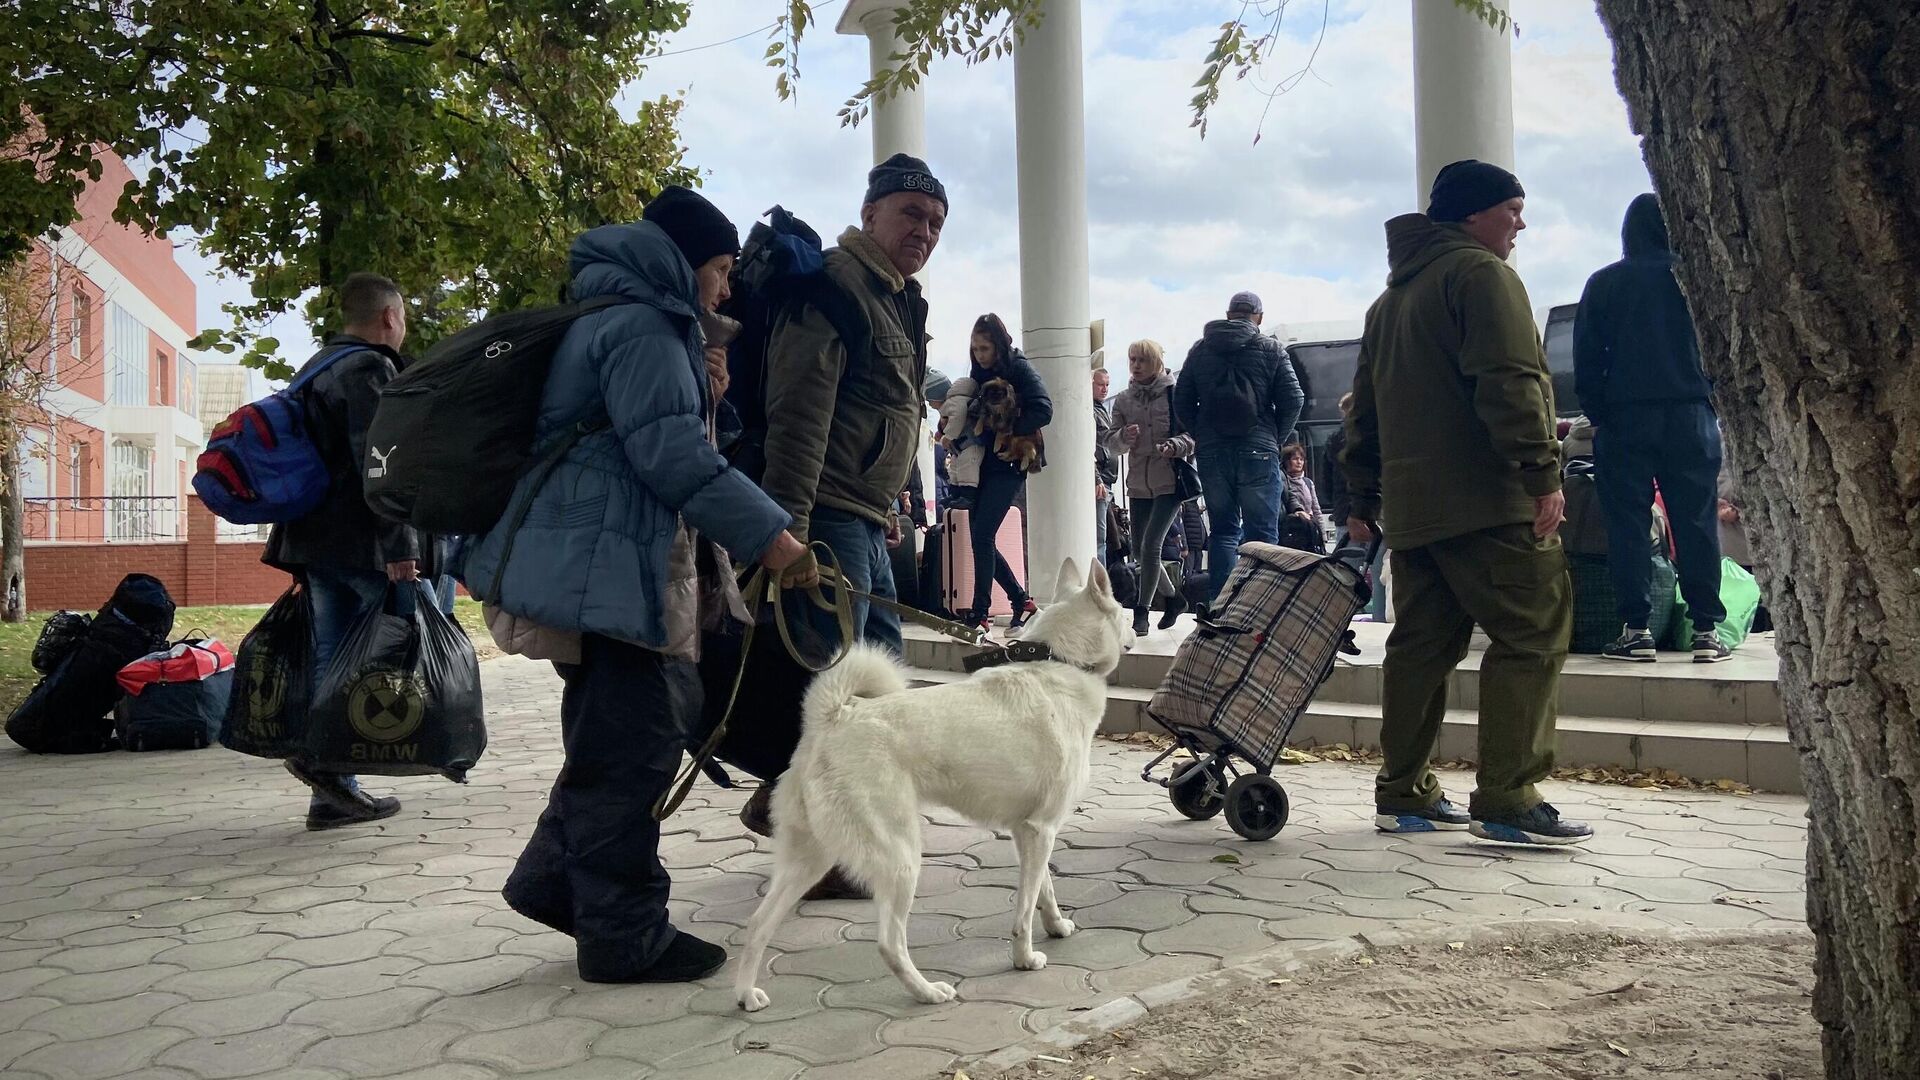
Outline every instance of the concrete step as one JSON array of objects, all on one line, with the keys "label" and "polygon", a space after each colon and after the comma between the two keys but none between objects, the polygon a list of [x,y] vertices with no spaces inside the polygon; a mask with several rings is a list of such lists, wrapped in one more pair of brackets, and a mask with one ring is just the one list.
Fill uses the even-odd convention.
[{"label": "concrete step", "polygon": [[[1699,781],[1732,780],[1760,790],[1797,793],[1803,792],[1796,753],[1783,726],[1668,720],[1627,719],[1562,714],[1557,721],[1558,764],[1571,767],[1598,766],[1641,770],[1666,769]],[[1288,744],[1298,747],[1341,744],[1363,749],[1378,749],[1381,716],[1378,704],[1326,699],[1316,700],[1296,723]],[[1109,734],[1164,730],[1146,714],[1153,690],[1115,684],[1109,688],[1106,713],[1100,731]],[[1444,718],[1437,755],[1446,760],[1476,760],[1478,755],[1478,715],[1475,709],[1450,709]],[[966,675],[946,670],[915,669],[914,685],[933,685],[957,681]]]},{"label": "concrete step", "polygon": [[[1743,647],[1729,664],[1695,665],[1683,654],[1671,654],[1654,664],[1623,664],[1586,656],[1569,657],[1560,680],[1557,708],[1562,715],[1613,717],[1631,720],[1785,728],[1777,681],[1778,662],[1769,643],[1757,641]],[[1386,626],[1360,624],[1356,629],[1364,652],[1349,663],[1343,659],[1318,695],[1318,701],[1379,705]],[[1110,681],[1117,687],[1152,690],[1160,685],[1191,622],[1189,618],[1173,631],[1152,633],[1126,655]],[[909,634],[905,659],[917,668],[958,672],[972,648],[932,634]],[[1456,672],[1449,691],[1449,708],[1470,710],[1479,707],[1481,651],[1472,651]]]}]

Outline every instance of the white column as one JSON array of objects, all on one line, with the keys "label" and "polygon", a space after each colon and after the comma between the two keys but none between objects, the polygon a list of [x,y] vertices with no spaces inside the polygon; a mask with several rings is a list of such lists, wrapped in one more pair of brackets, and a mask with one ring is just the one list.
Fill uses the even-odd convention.
[{"label": "white column", "polygon": [[1053,419],[1045,434],[1048,469],[1029,481],[1029,586],[1040,602],[1053,600],[1062,559],[1072,556],[1084,574],[1095,553],[1093,419],[1090,382],[1089,273],[1081,16],[1081,0],[1044,0],[1044,18],[1015,49],[1016,134],[1023,346],[1046,384],[1053,403]]},{"label": "white column", "polygon": [[1514,171],[1514,128],[1512,110],[1511,31],[1497,30],[1449,0],[1411,0],[1412,8],[1417,186],[1418,207],[1424,210],[1435,174],[1446,164],[1472,157]]},{"label": "white column", "polygon": [[[906,153],[924,160],[926,151],[924,83],[909,90],[902,90],[886,100],[875,103],[867,122],[871,126],[873,143],[873,160],[877,164],[896,153]],[[893,66],[892,56],[904,50],[892,22],[893,6],[885,5],[868,12],[859,22],[869,42],[870,70],[874,75]]]},{"label": "white column", "polygon": [[[905,153],[926,160],[924,83],[875,103],[866,122],[871,129],[873,162],[877,164],[897,153]],[[870,74],[877,74],[895,64],[891,57],[904,50],[893,24],[895,4],[886,0],[857,0],[844,11],[838,30],[843,33],[862,33],[869,39]],[[917,458],[925,496],[930,502],[935,496],[934,453],[926,435],[932,428],[923,427],[918,446]],[[915,276],[924,289],[928,279],[925,269]],[[930,410],[923,413],[923,421],[931,423]]]}]

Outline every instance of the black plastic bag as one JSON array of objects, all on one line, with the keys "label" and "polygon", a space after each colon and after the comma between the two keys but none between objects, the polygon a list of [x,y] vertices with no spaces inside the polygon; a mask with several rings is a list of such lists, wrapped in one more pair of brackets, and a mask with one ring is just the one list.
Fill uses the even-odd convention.
[{"label": "black plastic bag", "polygon": [[49,617],[44,624],[31,655],[33,669],[43,675],[50,675],[79,646],[86,634],[92,615],[78,611],[62,610]]},{"label": "black plastic bag", "polygon": [[460,783],[485,751],[486,735],[479,669],[472,645],[462,630],[435,607],[424,587],[390,584],[384,601],[364,614],[352,628],[318,684],[309,716],[303,760],[316,770],[358,774],[401,775],[439,774]]},{"label": "black plastic bag", "polygon": [[313,642],[311,600],[305,589],[297,583],[281,596],[243,640],[236,657],[234,680],[220,734],[221,744],[240,753],[275,759],[298,756],[304,751],[310,693]]}]

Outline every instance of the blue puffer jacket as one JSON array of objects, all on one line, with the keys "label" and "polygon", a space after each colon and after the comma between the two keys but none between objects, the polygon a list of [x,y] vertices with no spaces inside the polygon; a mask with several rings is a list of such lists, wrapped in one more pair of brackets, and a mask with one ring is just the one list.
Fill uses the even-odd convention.
[{"label": "blue puffer jacket", "polygon": [[[553,629],[594,633],[657,649],[667,645],[664,612],[670,551],[680,519],[745,563],[757,560],[792,519],[744,476],[731,469],[706,438],[707,382],[695,312],[697,289],[692,268],[657,225],[645,222],[595,228],[574,241],[570,258],[576,300],[616,294],[631,301],[584,316],[573,324],[556,352],[541,401],[535,446],[549,443],[583,420],[604,425],[578,442],[536,492],[532,474],[520,481],[506,517],[492,531],[466,544],[461,580],[477,595],[509,612]],[[529,495],[533,501],[513,541],[498,595],[493,590],[515,511]]]}]

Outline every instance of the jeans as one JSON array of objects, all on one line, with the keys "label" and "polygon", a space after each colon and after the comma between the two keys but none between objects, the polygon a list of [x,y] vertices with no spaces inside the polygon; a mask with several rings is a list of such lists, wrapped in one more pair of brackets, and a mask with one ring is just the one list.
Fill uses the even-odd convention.
[{"label": "jeans", "polygon": [[431,580],[428,586],[441,613],[450,617],[453,615],[458,586],[455,578],[450,575],[446,575]]},{"label": "jeans", "polygon": [[1197,466],[1202,483],[1210,528],[1209,555],[1209,600],[1219,596],[1238,560],[1238,548],[1242,542],[1278,543],[1279,521],[1284,506],[1278,452],[1269,448],[1203,445],[1199,448]]},{"label": "jeans", "polygon": [[1133,499],[1130,506],[1130,522],[1132,530],[1132,547],[1139,554],[1142,577],[1134,610],[1143,611],[1151,608],[1156,596],[1171,596],[1174,588],[1166,570],[1166,563],[1160,556],[1169,531],[1181,509],[1181,501],[1176,494]]},{"label": "jeans", "polygon": [[1695,628],[1709,631],[1726,617],[1720,592],[1721,558],[1717,498],[1722,449],[1715,413],[1707,402],[1651,402],[1613,407],[1595,435],[1596,488],[1607,525],[1609,570],[1622,623],[1643,629],[1650,625],[1650,534],[1656,482],[1667,511],[1675,545],[1680,589]]},{"label": "jeans", "polygon": [[[314,694],[346,637],[365,613],[385,601],[389,583],[385,573],[322,566],[306,567],[305,577],[312,613],[313,644],[310,695]],[[357,781],[352,775],[340,774],[340,778],[349,789],[358,789]],[[316,809],[326,804],[316,793],[309,804]]]},{"label": "jeans", "polygon": [[[890,600],[898,598],[890,551],[885,544],[885,529],[877,523],[842,510],[816,506],[810,522],[810,539],[827,544],[834,551],[835,567],[854,589]],[[904,651],[900,619],[895,612],[869,603],[863,596],[851,598],[855,637],[900,653]],[[808,604],[809,618],[816,631],[837,645],[839,636],[834,614],[821,611]],[[834,600],[832,589],[827,589],[827,599]]]},{"label": "jeans", "polygon": [[1108,561],[1108,529],[1110,498],[1095,498],[1096,522],[1096,559],[1102,566],[1106,566]]},{"label": "jeans", "polygon": [[671,879],[658,857],[660,827],[651,814],[654,801],[669,787],[702,714],[702,685],[694,666],[628,643],[590,634],[583,636],[580,664],[555,664],[564,682],[560,716],[565,759],[533,834],[502,890],[509,904],[522,913],[574,936],[582,972],[604,978],[631,977],[655,961],[676,936],[666,911]]}]

